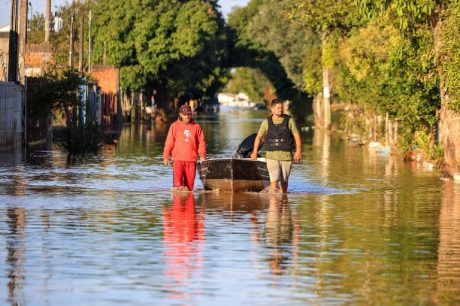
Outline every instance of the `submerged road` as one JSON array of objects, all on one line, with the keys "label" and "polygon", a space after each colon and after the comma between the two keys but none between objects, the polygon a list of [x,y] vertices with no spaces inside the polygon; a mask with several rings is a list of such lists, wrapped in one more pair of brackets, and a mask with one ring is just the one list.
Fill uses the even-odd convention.
[{"label": "submerged road", "polygon": [[[293,167],[288,196],[271,196],[265,193],[229,193],[205,192],[197,177],[196,192],[187,194],[172,194],[169,190],[172,183],[172,169],[163,165],[161,156],[167,127],[132,126],[122,128],[117,146],[105,146],[100,156],[70,161],[61,149],[34,152],[30,161],[24,162],[13,156],[1,158],[0,167],[0,305],[204,305],[229,305],[390,304],[459,304],[460,298],[460,184],[440,181],[438,173],[426,171],[395,156],[384,156],[362,147],[350,147],[333,136],[322,134],[303,134],[303,161]],[[205,132],[209,157],[230,157],[244,137],[256,131],[266,112],[239,110],[197,117]]]}]

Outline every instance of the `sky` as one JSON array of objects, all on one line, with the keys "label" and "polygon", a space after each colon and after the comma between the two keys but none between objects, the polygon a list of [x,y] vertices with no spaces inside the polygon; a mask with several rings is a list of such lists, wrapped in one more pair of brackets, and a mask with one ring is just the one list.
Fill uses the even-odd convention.
[{"label": "sky", "polygon": [[[0,27],[9,24],[10,14],[10,10],[11,0],[0,0]],[[231,11],[232,7],[237,6],[245,6],[250,0],[219,0],[219,1],[223,15],[225,16]],[[46,5],[46,0],[28,0],[31,5],[31,9],[33,13],[40,12],[44,13]],[[54,12],[56,6],[60,6],[70,2],[72,0],[51,0],[52,10]]]}]

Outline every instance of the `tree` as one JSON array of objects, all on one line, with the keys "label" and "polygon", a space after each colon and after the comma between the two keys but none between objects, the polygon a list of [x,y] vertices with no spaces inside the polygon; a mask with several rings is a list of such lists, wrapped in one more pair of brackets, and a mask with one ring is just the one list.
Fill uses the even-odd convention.
[{"label": "tree", "polygon": [[244,67],[239,67],[234,70],[232,77],[229,81],[224,89],[224,91],[232,93],[237,94],[241,92],[246,93],[251,101],[263,101],[264,97],[265,91],[269,90],[272,92],[275,90],[270,82],[264,74],[260,70]]},{"label": "tree", "polygon": [[[132,67],[122,69],[122,86],[126,89],[134,90],[148,86],[164,93],[160,94],[166,101],[184,95],[192,95],[198,98],[211,94],[210,87],[214,91],[221,86],[221,81],[228,72],[218,68],[226,58],[224,23],[222,16],[217,10],[217,2],[200,0],[185,1],[173,0],[149,0],[145,1],[133,0],[123,1],[98,1],[95,7],[95,26],[94,52],[96,61],[101,62],[104,48],[107,52],[107,64],[123,67]],[[165,101],[160,101],[167,105]]]},{"label": "tree", "polygon": [[72,69],[66,69],[62,70],[54,69],[45,72],[44,76],[28,78],[28,104],[32,107],[29,112],[29,117],[38,119],[45,117],[54,112],[61,112],[65,114],[66,118],[66,124],[69,128],[77,124],[72,121],[72,112],[75,107],[79,106],[80,102],[77,93],[80,87],[83,83],[83,80],[77,71]]},{"label": "tree", "polygon": [[32,17],[30,21],[28,23],[29,30],[27,38],[28,39],[27,43],[30,44],[36,44],[40,43],[44,41],[44,37],[45,23],[44,15],[40,13],[35,13]]},{"label": "tree", "polygon": [[[438,93],[441,101],[439,111],[435,112],[439,119],[441,130],[441,140],[444,150],[444,159],[447,165],[446,170],[451,175],[457,171],[458,164],[455,151],[460,149],[459,143],[460,139],[457,132],[458,127],[456,123],[458,119],[459,104],[457,95],[459,86],[456,75],[458,70],[454,63],[460,62],[460,54],[456,48],[460,40],[460,36],[456,28],[460,22],[459,5],[458,1],[442,0],[430,1],[418,0],[405,1],[401,0],[383,1],[354,0],[370,18],[375,15],[385,13],[390,15],[396,24],[404,33],[409,38],[421,28],[426,28],[431,32],[432,42],[431,48],[435,65],[433,71],[439,79]],[[429,142],[433,145],[437,134],[435,129],[432,129]]]},{"label": "tree", "polygon": [[316,91],[317,99],[322,101],[321,110],[317,110],[319,115],[319,122],[314,123],[329,130],[331,126],[331,112],[330,108],[331,86],[331,79],[330,70],[334,67],[335,59],[333,47],[337,39],[349,30],[355,25],[360,22],[355,11],[355,7],[350,0],[339,1],[331,0],[315,1],[291,0],[290,17],[301,22],[319,36],[321,41],[322,90],[322,94]]},{"label": "tree", "polygon": [[[246,7],[238,8],[231,13],[228,17],[230,49],[230,65],[237,67],[245,66],[257,69],[263,73],[274,87],[278,97],[292,101],[295,113],[299,118],[303,119],[304,115],[310,111],[309,107],[308,98],[305,94],[301,79],[302,72],[299,68],[299,63],[303,50],[300,55],[296,53],[304,47],[300,42],[305,33],[296,29],[295,25],[291,25],[283,8],[286,1],[282,1],[262,0],[251,0]],[[286,37],[287,30],[290,34],[291,44],[287,46]],[[278,26],[282,29],[277,30]]]}]

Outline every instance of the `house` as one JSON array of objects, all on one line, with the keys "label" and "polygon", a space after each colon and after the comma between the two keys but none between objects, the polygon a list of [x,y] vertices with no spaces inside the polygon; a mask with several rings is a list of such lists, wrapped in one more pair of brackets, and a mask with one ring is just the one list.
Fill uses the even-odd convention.
[{"label": "house", "polygon": [[233,94],[229,93],[219,93],[218,95],[218,99],[219,103],[223,106],[239,108],[247,108],[252,107],[256,104],[252,102],[251,103],[248,96],[244,93]]}]

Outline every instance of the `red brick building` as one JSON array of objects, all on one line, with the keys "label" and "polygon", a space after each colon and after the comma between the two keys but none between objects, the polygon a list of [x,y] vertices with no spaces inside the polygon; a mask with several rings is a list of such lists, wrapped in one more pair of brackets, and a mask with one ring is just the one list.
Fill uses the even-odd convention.
[{"label": "red brick building", "polygon": [[116,67],[110,66],[97,66],[92,69],[91,75],[97,82],[102,91],[101,104],[101,110],[102,124],[106,125],[110,124],[119,123],[121,119],[122,113],[121,107],[120,88],[120,69]]},{"label": "red brick building", "polygon": [[55,64],[54,54],[53,53],[50,44],[46,43],[39,44],[31,44],[27,45],[26,52],[26,67],[25,72],[27,77],[34,77],[43,75],[44,73],[50,66]]}]

